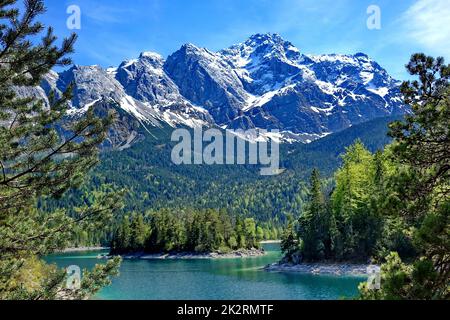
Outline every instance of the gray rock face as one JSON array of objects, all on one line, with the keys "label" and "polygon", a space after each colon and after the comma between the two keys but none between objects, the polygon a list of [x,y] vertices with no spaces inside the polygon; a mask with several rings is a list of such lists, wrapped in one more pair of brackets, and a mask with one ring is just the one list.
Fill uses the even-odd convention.
[{"label": "gray rock face", "polygon": [[223,60],[221,56],[206,49],[202,49],[190,44],[183,46],[180,50],[169,56],[164,66],[166,71],[178,86],[182,95],[194,103],[205,108],[212,116],[217,124],[221,125],[226,124],[233,120],[238,114],[240,109],[245,102],[248,96],[241,81],[231,67]]},{"label": "gray rock face", "polygon": [[173,102],[182,101],[183,99],[179,92],[178,88],[169,76],[163,70],[164,61],[162,57],[154,53],[142,53],[138,59],[124,62],[119,66],[117,70],[111,73],[115,73],[115,77],[122,85],[127,93],[138,100],[155,104],[160,104],[167,101]]},{"label": "gray rock face", "polygon": [[42,101],[44,105],[44,107],[49,107],[49,101],[46,92],[40,87],[30,87],[32,88],[26,87],[14,87],[14,91],[17,96],[20,97],[34,98]]},{"label": "gray rock face", "polygon": [[70,83],[74,83],[74,97],[71,104],[76,108],[81,108],[100,99],[107,99],[109,98],[119,103],[126,94],[122,86],[109,74],[99,66],[75,66],[70,69],[60,74],[58,79],[56,82],[56,88],[61,91],[64,91]]},{"label": "gray rock face", "polygon": [[149,52],[143,52],[138,59],[123,62],[117,69],[111,69],[108,73],[113,76],[123,87],[128,95],[155,108],[163,121],[167,122],[172,125],[181,124],[192,126],[203,124],[211,125],[215,122],[206,110],[193,104],[182,95],[174,82],[168,75],[164,69],[165,62],[161,56],[155,53]]},{"label": "gray rock face", "polygon": [[[143,123],[138,119],[120,108],[120,106],[107,101],[102,100],[93,105],[94,113],[97,117],[105,117],[112,112],[115,116],[115,120],[109,129],[107,137],[101,146],[103,150],[122,150],[128,148],[133,144],[143,139],[142,129]],[[60,129],[62,134],[67,135],[67,129],[73,121],[77,120],[83,116],[83,112],[72,112],[64,119]]]},{"label": "gray rock face", "polygon": [[70,116],[83,114],[88,107],[100,104],[102,108],[119,108],[123,113],[122,124],[114,129],[128,134],[118,134],[118,141],[127,140],[136,128],[127,128],[126,121],[136,121],[143,126],[157,126],[163,123],[173,126],[186,125],[192,127],[202,125],[236,129],[262,128],[280,130],[286,141],[300,141],[307,142],[378,117],[409,113],[409,108],[403,104],[398,83],[378,64],[363,53],[352,55],[307,55],[277,34],[258,34],[239,44],[215,53],[188,43],[165,60],[156,53],[144,52],[136,59],[123,62],[119,67],[105,70],[97,66],[76,66],[62,73],[49,73],[42,82],[41,87],[20,91],[21,96],[27,94],[43,99],[52,89],[59,96],[70,84],[74,82],[74,96]]}]

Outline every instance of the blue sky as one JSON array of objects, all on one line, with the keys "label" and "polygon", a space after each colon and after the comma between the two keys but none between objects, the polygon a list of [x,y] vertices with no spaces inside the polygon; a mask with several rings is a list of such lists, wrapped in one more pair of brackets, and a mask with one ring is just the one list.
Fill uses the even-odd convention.
[{"label": "blue sky", "polygon": [[[450,61],[450,0],[403,0],[399,1],[385,0],[127,0],[46,0],[47,12],[43,18],[44,23],[54,26],[58,36],[68,35],[71,31],[66,28],[66,21],[69,16],[66,12],[68,5],[78,5],[81,10],[81,29],[76,31],[79,35],[74,58],[75,63],[83,65],[99,64],[105,67],[118,65],[121,61],[138,56],[141,51],[154,51],[166,56],[175,51],[183,44],[189,42],[215,51],[243,41],[252,34],[268,32],[278,33],[298,47],[302,53],[349,53],[364,52],[377,61],[398,79],[408,78],[404,66],[412,53],[419,51],[435,56],[440,55]],[[368,30],[366,23],[368,18],[367,9],[370,5],[378,5],[381,10],[381,30]]]}]

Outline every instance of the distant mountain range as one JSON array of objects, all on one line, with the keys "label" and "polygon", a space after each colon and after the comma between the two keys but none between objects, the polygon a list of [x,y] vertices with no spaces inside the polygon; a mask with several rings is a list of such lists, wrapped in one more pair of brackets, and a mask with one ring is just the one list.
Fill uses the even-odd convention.
[{"label": "distant mountain range", "polygon": [[400,115],[408,112],[409,108],[404,105],[399,88],[399,82],[394,79],[376,62],[363,53],[352,55],[309,55],[302,52],[279,34],[255,34],[244,42],[223,50],[216,52],[187,43],[166,59],[155,53],[145,51],[136,59],[125,61],[116,68],[104,69],[98,66],[75,66],[64,72],[48,74],[40,87],[28,90],[20,89],[20,94],[31,94],[45,99],[51,89],[59,93],[65,90],[70,83],[74,83],[74,96],[69,113],[70,118],[80,116],[93,105],[100,113],[112,108],[119,112],[119,120],[110,132],[110,143],[115,147],[126,148],[136,140],[141,130],[161,126],[215,126],[225,129],[278,129],[281,133],[279,139],[284,142],[310,142],[361,123],[380,117]]}]

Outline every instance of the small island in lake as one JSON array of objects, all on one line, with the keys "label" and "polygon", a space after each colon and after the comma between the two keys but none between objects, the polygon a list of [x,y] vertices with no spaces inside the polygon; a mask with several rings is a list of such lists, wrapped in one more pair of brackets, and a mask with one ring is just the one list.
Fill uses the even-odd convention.
[{"label": "small island in lake", "polygon": [[207,259],[255,257],[264,255],[265,251],[261,248],[260,241],[267,240],[264,235],[271,235],[270,231],[256,224],[253,218],[232,217],[225,212],[209,209],[198,211],[194,210],[178,212],[171,210],[161,210],[154,212],[150,212],[145,216],[138,214],[124,217],[116,227],[110,245],[110,256],[119,255],[125,259]]},{"label": "small island in lake", "polygon": [[[193,259],[225,259],[244,258],[257,257],[265,255],[267,253],[262,249],[252,248],[250,249],[242,249],[225,252],[216,251],[212,252],[179,252],[157,253],[149,253],[141,252],[122,254],[121,255],[122,258],[128,260],[140,259],[141,260],[173,260],[178,259],[182,260]],[[110,256],[105,256],[103,257],[107,258]]]}]

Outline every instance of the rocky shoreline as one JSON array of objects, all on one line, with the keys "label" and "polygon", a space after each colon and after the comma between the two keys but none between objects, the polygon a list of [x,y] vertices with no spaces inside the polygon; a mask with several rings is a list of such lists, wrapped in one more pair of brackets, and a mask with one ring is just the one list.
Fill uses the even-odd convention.
[{"label": "rocky shoreline", "polygon": [[310,274],[339,275],[367,276],[367,268],[370,266],[367,264],[333,263],[306,263],[296,264],[278,263],[274,263],[264,267],[264,270],[270,272],[293,272]]},{"label": "rocky shoreline", "polygon": [[67,248],[56,252],[65,253],[69,253],[82,252],[95,251],[99,251],[108,250],[111,248],[107,247],[76,247],[72,248]]},{"label": "rocky shoreline", "polygon": [[[181,259],[179,260],[188,259],[228,259],[241,258],[258,257],[263,256],[267,253],[261,249],[241,249],[232,252],[226,253],[215,252],[207,253],[184,252],[176,253],[163,253],[155,254],[139,253],[127,254],[121,255],[122,258],[128,260],[172,260]],[[110,258],[111,256],[106,255],[102,258]]]}]

